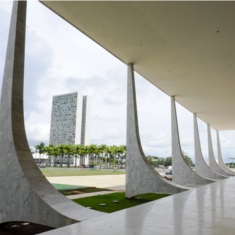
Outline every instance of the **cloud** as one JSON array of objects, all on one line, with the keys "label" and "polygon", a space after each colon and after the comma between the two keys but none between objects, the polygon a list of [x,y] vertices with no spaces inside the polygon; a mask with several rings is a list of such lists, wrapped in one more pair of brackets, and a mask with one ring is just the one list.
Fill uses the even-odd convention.
[{"label": "cloud", "polygon": [[50,47],[46,41],[38,36],[34,31],[28,30],[26,36],[26,44],[25,55],[26,59],[25,64],[25,83],[24,87],[25,107],[26,107],[25,111],[26,119],[31,110],[38,110],[40,113],[40,107],[38,98],[41,92],[38,88],[40,85],[42,77],[47,77],[52,64],[53,57],[53,53]]}]

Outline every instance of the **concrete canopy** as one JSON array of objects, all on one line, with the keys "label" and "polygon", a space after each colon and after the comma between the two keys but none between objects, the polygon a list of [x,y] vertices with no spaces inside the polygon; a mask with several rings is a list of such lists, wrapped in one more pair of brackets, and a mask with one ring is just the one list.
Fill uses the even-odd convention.
[{"label": "concrete canopy", "polygon": [[235,110],[234,106],[235,96],[234,88],[235,84],[235,30],[234,26],[235,18],[235,2],[157,2],[122,1],[117,2],[43,1],[41,2],[84,33],[125,63],[134,63],[136,71],[160,89],[170,96],[174,95],[177,102],[193,113],[197,113],[198,117],[216,130],[228,130],[235,129]]}]

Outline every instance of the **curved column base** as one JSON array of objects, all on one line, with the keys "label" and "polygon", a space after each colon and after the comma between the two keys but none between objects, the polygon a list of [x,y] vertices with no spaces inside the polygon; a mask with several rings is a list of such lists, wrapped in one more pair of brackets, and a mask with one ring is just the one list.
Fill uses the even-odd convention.
[{"label": "curved column base", "polygon": [[222,180],[228,178],[227,176],[222,175],[215,172],[211,169],[210,170],[209,166],[205,165],[202,163],[198,168],[196,164],[195,170],[197,173],[197,174],[202,176],[203,177],[213,180],[217,181],[218,180]]},{"label": "curved column base", "polygon": [[[54,188],[44,177],[36,165],[29,151],[24,151],[17,155],[17,154],[14,148],[14,144],[9,144],[8,141],[0,139],[0,186],[1,190],[0,199],[0,222],[17,221],[25,221],[47,225],[53,227],[61,227],[78,221],[82,221],[88,219],[105,214],[105,213],[95,211],[81,206],[73,202],[65,197],[56,190]],[[6,133],[1,124],[0,129]]]},{"label": "curved column base", "polygon": [[222,157],[222,153],[220,143],[219,133],[217,129],[216,133],[217,137],[217,144],[218,160],[218,164],[221,169],[227,173],[232,174],[230,175],[235,176],[235,172],[234,172],[228,168],[226,164],[224,162]]},{"label": "curved column base", "polygon": [[209,168],[217,174],[221,175],[227,178],[233,176],[235,175],[230,173],[229,173],[225,171],[221,168],[220,167],[215,160],[215,162],[213,162],[213,161],[209,163]]},{"label": "curved column base", "polygon": [[229,176],[235,176],[235,172],[234,172],[227,166],[226,165],[224,162],[218,162],[219,167],[224,171],[229,174],[231,175]]},{"label": "curved column base", "polygon": [[224,162],[218,162],[219,167],[224,171],[229,174],[231,175],[229,176],[235,176],[235,172],[234,172],[229,168],[228,168]]},{"label": "curved column base", "polygon": [[213,147],[212,142],[210,127],[209,123],[208,125],[207,123],[208,140],[209,159],[209,168],[216,173],[224,176],[229,177],[234,176],[234,174],[229,173],[225,171],[221,168],[220,167],[216,161],[214,155]]},{"label": "curved column base", "polygon": [[209,168],[204,159],[202,154],[200,140],[198,126],[196,114],[194,112],[194,137],[195,155],[195,170],[197,173],[197,174],[202,176],[203,177],[215,180],[221,180],[227,178],[227,177],[216,173]]},{"label": "curved column base", "polygon": [[188,187],[198,187],[207,184],[215,182],[216,181],[202,176],[198,174],[187,165],[183,158],[183,155],[173,155],[172,160],[172,175],[173,181],[174,183]]},{"label": "curved column base", "polygon": [[154,169],[147,161],[145,156],[140,151],[138,146],[128,146],[127,149],[126,175],[126,197],[130,198],[139,194],[148,193],[166,193],[173,194],[185,191],[191,188],[181,186],[169,181],[165,179],[156,171]]},{"label": "curved column base", "polygon": [[187,165],[182,153],[179,134],[178,125],[177,115],[175,103],[175,99],[172,95],[171,100],[171,112],[172,134],[172,173],[173,182],[177,184],[186,186],[195,187],[214,182],[214,180],[208,179],[203,177],[199,175]]}]

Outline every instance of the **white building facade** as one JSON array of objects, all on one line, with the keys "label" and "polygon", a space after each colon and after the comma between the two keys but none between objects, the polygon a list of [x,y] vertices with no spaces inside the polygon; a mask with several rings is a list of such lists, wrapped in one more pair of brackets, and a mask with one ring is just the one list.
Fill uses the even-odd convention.
[{"label": "white building facade", "polygon": [[90,143],[90,118],[91,98],[88,96],[83,96],[82,116],[81,134],[81,144],[84,145],[89,145]]},{"label": "white building facade", "polygon": [[59,95],[53,97],[52,106],[51,120],[50,135],[49,144],[57,145],[64,144],[81,144],[86,145],[90,143],[90,134],[89,136],[90,128],[90,97],[81,95],[77,92],[72,93]]}]

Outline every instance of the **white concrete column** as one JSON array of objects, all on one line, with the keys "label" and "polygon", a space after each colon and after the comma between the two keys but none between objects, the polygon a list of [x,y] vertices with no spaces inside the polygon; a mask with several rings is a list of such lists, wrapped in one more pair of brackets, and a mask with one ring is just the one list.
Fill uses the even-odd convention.
[{"label": "white concrete column", "polygon": [[217,180],[221,179],[225,179],[226,177],[223,176],[216,173],[209,168],[204,159],[202,154],[200,141],[198,125],[197,118],[196,114],[194,112],[194,139],[195,157],[195,171],[200,175],[207,178],[212,179],[217,179]]},{"label": "white concrete column", "polygon": [[226,172],[222,169],[219,166],[215,159],[213,148],[212,140],[211,135],[210,125],[208,124],[207,124],[208,140],[208,149],[209,155],[208,153],[209,157],[209,166],[212,170],[218,174],[228,177],[233,175]]},{"label": "white concrete column", "polygon": [[139,133],[138,120],[137,109],[136,94],[134,72],[133,64],[129,64],[128,67],[127,90],[127,125],[126,160],[126,197],[132,197],[139,194],[154,192],[175,193],[181,192],[186,190],[187,188],[180,186],[178,186],[166,180],[161,176],[154,169],[147,161],[142,149]]},{"label": "white concrete column", "polygon": [[218,130],[216,131],[217,137],[217,144],[218,160],[218,164],[222,170],[223,169],[226,172],[231,174],[234,175],[235,175],[235,172],[234,172],[227,167],[223,160],[221,148],[220,141],[219,132]]},{"label": "white concrete column", "polygon": [[59,227],[104,214],[103,213],[88,209],[78,205],[65,197],[56,190],[54,188],[41,173],[36,164],[29,148],[25,132],[24,122],[23,95],[24,73],[25,38],[26,16],[26,11],[27,1],[14,1],[11,20],[4,72],[1,99],[0,126],[0,219],[0,223],[12,221],[27,221],[47,225],[53,227]]},{"label": "white concrete column", "polygon": [[213,181],[204,177],[200,176],[188,166],[183,156],[181,148],[179,135],[178,124],[176,109],[175,103],[175,99],[172,95],[171,100],[171,111],[172,143],[172,172],[173,182],[177,183],[177,184],[196,187],[197,186],[205,184],[212,183]]}]

